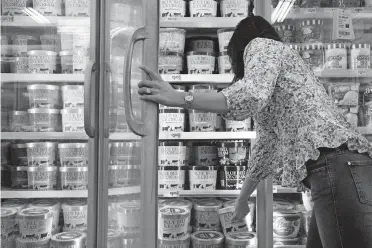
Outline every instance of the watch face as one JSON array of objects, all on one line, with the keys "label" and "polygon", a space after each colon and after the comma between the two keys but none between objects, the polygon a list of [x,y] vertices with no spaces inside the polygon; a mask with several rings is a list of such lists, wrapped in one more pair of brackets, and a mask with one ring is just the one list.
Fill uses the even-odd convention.
[{"label": "watch face", "polygon": [[193,100],[193,96],[189,96],[191,95],[185,97],[186,102],[187,101],[192,101]]}]

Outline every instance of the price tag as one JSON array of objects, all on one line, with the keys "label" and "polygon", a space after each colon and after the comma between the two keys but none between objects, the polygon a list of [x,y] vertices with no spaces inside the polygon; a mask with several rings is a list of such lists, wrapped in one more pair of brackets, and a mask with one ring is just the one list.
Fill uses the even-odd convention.
[{"label": "price tag", "polygon": [[309,9],[305,9],[305,14],[316,13],[317,11],[317,9],[315,8],[307,8]]},{"label": "price tag", "polygon": [[354,8],[353,12],[359,13],[363,11],[363,8]]},{"label": "price tag", "polygon": [[181,79],[181,75],[179,74],[175,74],[177,75],[171,75],[172,82],[173,81],[180,81]]},{"label": "price tag", "polygon": [[358,70],[356,71],[357,77],[366,77],[367,75],[367,71],[365,70]]},{"label": "price tag", "polygon": [[181,133],[173,133],[172,132],[171,137],[176,138],[181,138]]},{"label": "price tag", "polygon": [[341,39],[346,40],[351,40],[355,39],[352,20],[352,14],[350,10],[338,9],[338,10],[333,12],[333,34],[332,36],[333,40],[337,40]]},{"label": "price tag", "polygon": [[14,16],[2,16],[1,19],[2,22],[7,23],[14,22]]},{"label": "price tag", "polygon": [[278,187],[277,186],[273,186],[273,193],[277,193],[278,191]]},{"label": "price tag", "polygon": [[168,192],[164,192],[163,196],[166,197],[178,197],[180,196],[180,192],[178,191],[166,191]]}]

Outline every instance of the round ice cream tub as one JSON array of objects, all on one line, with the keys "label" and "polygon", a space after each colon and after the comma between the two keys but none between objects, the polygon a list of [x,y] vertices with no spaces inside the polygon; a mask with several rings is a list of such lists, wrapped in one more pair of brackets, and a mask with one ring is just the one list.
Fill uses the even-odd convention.
[{"label": "round ice cream tub", "polygon": [[[9,46],[9,38],[6,36],[1,35],[0,37],[1,45],[1,58],[6,57],[11,55],[11,50]],[[1,71],[4,73],[3,70]],[[3,69],[3,67],[1,68]]]},{"label": "round ice cream tub", "polygon": [[210,113],[202,111],[196,110],[189,110],[189,128],[191,132],[214,132],[216,129],[216,124],[217,114],[215,113]]},{"label": "round ice cream tub", "polygon": [[194,143],[192,148],[192,152],[194,157],[193,165],[194,164],[197,166],[217,166],[218,164],[218,152],[217,147],[212,144],[208,143]]},{"label": "round ice cream tub", "polygon": [[231,132],[243,132],[250,131],[251,129],[251,119],[249,118],[243,121],[226,120],[225,124],[226,126],[226,131]]},{"label": "round ice cream tub", "polygon": [[62,106],[64,109],[69,108],[84,108],[84,86],[74,85],[66,85],[61,87],[62,99]]},{"label": "round ice cream tub", "polygon": [[[253,232],[254,230],[254,224],[255,212],[256,204],[254,200],[250,199],[248,202],[248,204],[250,211],[245,218],[246,224],[247,222],[247,227],[249,232]],[[235,205],[236,199],[228,201],[223,204],[223,208],[231,207],[235,207]]]},{"label": "round ice cream tub", "polygon": [[207,93],[216,92],[218,91],[218,87],[214,86],[215,85],[202,84],[200,85],[193,85],[189,87],[188,91],[194,93]]},{"label": "round ice cream tub", "polygon": [[188,232],[188,228],[190,221],[190,212],[188,209],[176,207],[164,207],[159,210],[158,219],[158,239],[178,239],[186,236]]},{"label": "round ice cream tub", "polygon": [[27,52],[31,50],[35,50],[40,48],[40,45],[38,44],[38,40],[35,36],[27,35],[16,35],[12,36],[12,55],[15,57],[27,57]]},{"label": "round ice cream tub", "polygon": [[257,243],[257,238],[255,233],[249,232],[242,232],[238,233],[234,233],[230,234],[225,237],[225,248],[243,248],[241,247],[248,248],[252,248],[256,247]]},{"label": "round ice cream tub", "polygon": [[32,132],[57,132],[61,131],[61,121],[60,110],[58,109],[33,108],[28,110],[31,128]]},{"label": "round ice cream tub", "polygon": [[15,227],[16,223],[17,209],[13,208],[6,208],[2,207],[1,210],[1,238],[4,239],[10,239],[14,234],[15,236],[16,229]]},{"label": "round ice cream tub", "polygon": [[296,245],[300,245],[300,238],[285,239],[279,238],[274,238],[273,243],[274,246],[284,245],[287,246]]},{"label": "round ice cream tub", "polygon": [[[140,239],[137,234],[133,237],[128,237],[124,235],[125,236],[121,236],[119,240],[120,240],[120,246],[118,247],[133,248],[142,248]],[[109,246],[108,248],[110,248]]]},{"label": "round ice cream tub", "polygon": [[29,207],[34,208],[46,208],[50,210],[52,212],[53,216],[52,228],[53,230],[57,228],[58,228],[59,224],[60,212],[61,205],[59,201],[56,199],[39,199],[41,200],[37,200],[29,204]]},{"label": "round ice cream tub", "polygon": [[56,166],[58,165],[57,156],[57,143],[53,142],[35,142],[33,143],[26,143],[28,161],[28,165],[31,166],[41,167]]},{"label": "round ice cream tub", "polygon": [[33,8],[41,14],[41,15],[46,16],[62,16],[62,0],[33,0]]},{"label": "round ice cream tub", "polygon": [[59,155],[60,163],[61,167],[84,167],[88,166],[88,158],[89,148],[87,143],[59,143],[58,146]]},{"label": "round ice cream tub", "polygon": [[160,54],[159,57],[159,73],[162,74],[180,74],[183,69],[183,54],[179,53],[168,53],[166,54]]},{"label": "round ice cream tub", "polygon": [[8,1],[4,0],[2,2],[2,15],[5,16],[24,16],[28,15],[23,11],[26,7],[31,7],[29,1],[30,0],[22,0],[16,1],[12,0]]},{"label": "round ice cream tub", "polygon": [[166,200],[160,204],[159,208],[167,207],[171,207],[184,208],[190,211],[192,210],[193,205],[191,201],[177,198],[173,199]]},{"label": "round ice cream tub", "polygon": [[15,241],[16,241],[16,248],[49,248],[50,241],[49,239],[45,240],[34,240],[22,239],[21,237],[17,237]]},{"label": "round ice cream tub", "polygon": [[23,56],[25,57],[13,57],[10,61],[10,73],[15,73],[24,74],[28,73],[28,60],[27,56]]},{"label": "round ice cream tub", "polygon": [[9,113],[6,111],[1,111],[1,132],[8,132],[10,130],[9,119]]},{"label": "round ice cream tub", "polygon": [[[229,149],[228,147],[229,153],[229,160],[231,164],[231,165],[240,166],[246,166],[247,164],[247,154],[249,151],[249,149],[246,142],[242,141],[236,140],[238,141],[232,141],[229,145]],[[240,175],[240,177],[243,177],[243,175]]]},{"label": "round ice cream tub", "polygon": [[213,166],[193,166],[189,168],[189,176],[190,190],[199,191],[212,191],[216,189],[217,175],[217,167]]},{"label": "round ice cream tub", "polygon": [[28,169],[28,188],[34,190],[55,190],[57,187],[57,173],[58,167],[54,166],[46,167],[33,167],[29,166]]},{"label": "round ice cream tub", "polygon": [[218,62],[219,74],[229,74],[233,73],[232,69],[232,65],[231,64],[230,59],[226,51],[222,52],[221,52],[219,57],[218,58]]},{"label": "round ice cream tub", "polygon": [[193,226],[199,230],[201,230],[220,231],[221,229],[220,220],[219,219],[218,210],[222,208],[222,202],[218,200],[214,199],[206,199],[204,200],[200,200],[194,203],[193,210],[192,219]]},{"label": "round ice cream tub", "polygon": [[187,55],[187,62],[188,74],[211,74],[215,71],[215,66],[216,58],[214,53],[198,52],[188,52]]},{"label": "round ice cream tub", "polygon": [[53,51],[33,50],[27,53],[28,57],[28,61],[29,73],[46,74],[51,74],[56,73],[57,69],[57,53]]},{"label": "round ice cream tub", "polygon": [[206,247],[211,248],[224,248],[224,236],[222,233],[214,231],[201,231],[191,234],[192,248],[202,248]]},{"label": "round ice cream tub", "polygon": [[238,190],[242,189],[242,186],[247,174],[247,167],[245,166],[224,166],[219,168],[219,178],[221,186],[221,188],[228,190]]},{"label": "round ice cream tub", "polygon": [[215,0],[190,0],[189,4],[190,14],[191,17],[216,17],[217,15],[217,8],[218,2]]},{"label": "round ice cream tub", "polygon": [[128,141],[124,142],[114,142],[109,144],[110,152],[110,164],[113,165],[133,165],[140,164],[141,143],[138,141]]},{"label": "round ice cream tub", "polygon": [[0,59],[1,65],[1,72],[4,73],[10,73],[10,65],[14,60],[13,58],[9,57],[1,57],[1,61]]},{"label": "round ice cream tub", "polygon": [[187,149],[186,145],[184,142],[172,141],[163,141],[165,142],[160,142],[158,152],[158,165],[161,166],[183,166],[187,165],[188,161],[187,156],[186,158]]},{"label": "round ice cream tub", "polygon": [[[13,209],[17,210],[17,213],[21,211],[23,209],[27,208],[27,202],[19,199],[10,199],[3,202],[2,201],[1,208],[6,209]],[[15,236],[18,236],[19,234],[19,219],[17,214],[16,217],[14,228],[14,232]]]},{"label": "round ice cream tub", "polygon": [[63,229],[64,232],[69,231],[80,231],[85,232],[87,229],[87,214],[88,208],[86,200],[69,200],[62,204],[62,208],[64,220],[64,224]]},{"label": "round ice cream tub", "polygon": [[159,166],[158,169],[158,184],[159,190],[168,190],[171,195],[174,190],[174,194],[178,194],[177,192],[180,190],[184,190],[185,188],[185,179],[187,167],[185,166]]},{"label": "round ice cream tub", "polygon": [[65,14],[66,16],[85,17],[89,17],[90,15],[90,5],[91,1],[89,0],[65,0]]},{"label": "round ice cream tub", "polygon": [[185,121],[186,117],[185,114],[185,110],[180,108],[163,108],[159,110],[159,132],[168,132],[175,133],[184,132],[185,128]]},{"label": "round ice cream tub", "polygon": [[88,167],[60,167],[59,172],[60,170],[60,174],[61,186],[62,190],[84,190],[88,188]]},{"label": "round ice cream tub", "polygon": [[164,18],[169,17],[184,17],[186,14],[186,1],[184,0],[160,0],[160,16]]},{"label": "round ice cream tub", "polygon": [[54,34],[55,35],[42,35],[40,36],[41,46],[42,50],[49,51],[59,52],[61,50],[60,45],[60,38],[58,35]]},{"label": "round ice cream tub", "polygon": [[62,74],[72,74],[73,72],[73,51],[71,50],[66,50],[68,51],[63,51],[59,52],[59,55],[61,59],[61,70]]},{"label": "round ice cream tub", "polygon": [[88,57],[82,53],[75,53],[73,56],[73,74],[84,74],[85,72],[86,66],[88,59]]},{"label": "round ice cream tub", "polygon": [[73,247],[80,248],[84,248],[86,247],[87,237],[86,233],[82,232],[74,231],[70,231],[68,232],[64,232],[56,234],[51,237],[50,246],[50,248],[69,248]]},{"label": "round ice cream tub", "polygon": [[199,52],[212,53],[216,52],[217,48],[215,44],[216,44],[215,39],[211,37],[193,37],[188,39],[188,51]]},{"label": "round ice cream tub", "polygon": [[282,238],[291,239],[297,237],[298,234],[300,229],[301,221],[301,214],[299,211],[291,210],[278,210],[273,212],[273,234],[275,238]]},{"label": "round ice cream tub", "polygon": [[117,223],[118,229],[121,233],[125,233],[129,235],[132,234],[138,234],[140,230],[139,222],[138,221],[140,218],[140,204],[137,202],[126,202],[128,203],[123,203],[118,205],[117,210]]},{"label": "round ice cream tub", "polygon": [[111,165],[108,167],[109,177],[109,187],[115,188],[119,187],[123,187],[136,186],[140,184],[140,166],[138,165]]},{"label": "round ice cream tub", "polygon": [[220,209],[218,211],[220,218],[222,229],[225,235],[227,235],[231,233],[244,232],[248,232],[248,228],[245,220],[241,222],[231,223],[235,210],[235,206],[230,206],[232,207],[228,207]]},{"label": "round ice cream tub", "polygon": [[179,239],[171,240],[165,239],[161,240],[163,239],[158,240],[158,247],[161,248],[190,248],[190,234],[186,234],[185,236]]},{"label": "round ice cream tub", "polygon": [[25,132],[30,131],[30,127],[29,116],[27,111],[11,111],[9,115],[9,119],[10,129],[11,132]]},{"label": "round ice cream tub", "polygon": [[220,2],[220,9],[222,17],[244,17],[248,16],[248,11],[249,1],[247,0],[223,0],[221,1]]},{"label": "round ice cream tub", "polygon": [[121,236],[120,232],[117,231],[113,229],[108,229],[107,238],[107,248],[120,248],[120,240]]},{"label": "round ice cream tub", "polygon": [[276,210],[295,210],[295,205],[293,203],[283,200],[281,200],[277,199],[279,200],[274,200],[273,204],[273,208],[274,212]]},{"label": "round ice cream tub", "polygon": [[84,121],[84,109],[63,109],[60,111],[62,118],[62,131],[65,132],[85,132]]},{"label": "round ice cream tub", "polygon": [[235,29],[229,28],[227,29],[219,29],[217,32],[218,35],[219,49],[220,52],[223,52],[227,50],[227,47],[233,34]]},{"label": "round ice cream tub", "polygon": [[10,160],[10,142],[1,142],[1,165],[8,165]]},{"label": "round ice cream tub", "polygon": [[18,213],[19,217],[20,237],[27,240],[49,240],[52,235],[53,212],[49,208],[35,207],[27,208],[22,210]]},{"label": "round ice cream tub", "polygon": [[15,189],[24,189],[22,190],[28,189],[28,166],[12,166],[11,168],[10,166],[11,174],[11,187]]},{"label": "round ice cream tub", "polygon": [[186,31],[182,29],[172,28],[162,28],[160,29],[159,38],[159,49],[161,54],[174,53],[178,53],[182,54],[184,53],[185,43],[185,39]]},{"label": "round ice cream tub", "polygon": [[31,109],[33,108],[37,108],[56,109],[61,107],[60,102],[59,86],[52,85],[36,84],[35,85],[31,85],[27,86],[27,89],[29,97],[29,105]]}]

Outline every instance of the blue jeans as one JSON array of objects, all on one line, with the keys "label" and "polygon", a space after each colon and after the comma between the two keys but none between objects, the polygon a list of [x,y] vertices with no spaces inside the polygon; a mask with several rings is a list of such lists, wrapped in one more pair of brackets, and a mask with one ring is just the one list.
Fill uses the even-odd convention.
[{"label": "blue jeans", "polygon": [[353,151],[345,150],[339,150],[321,156],[317,161],[309,162],[307,164],[308,175],[304,182],[311,190],[312,199],[314,202],[314,206],[308,236],[307,248],[372,248],[372,159],[366,154],[361,154]]}]

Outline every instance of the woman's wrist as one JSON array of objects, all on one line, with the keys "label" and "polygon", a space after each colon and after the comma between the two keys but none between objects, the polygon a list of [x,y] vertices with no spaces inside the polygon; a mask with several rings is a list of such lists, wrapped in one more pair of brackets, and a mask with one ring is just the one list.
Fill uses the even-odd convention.
[{"label": "woman's wrist", "polygon": [[184,92],[175,91],[175,100],[174,107],[186,108],[185,107],[185,99],[186,93]]}]

